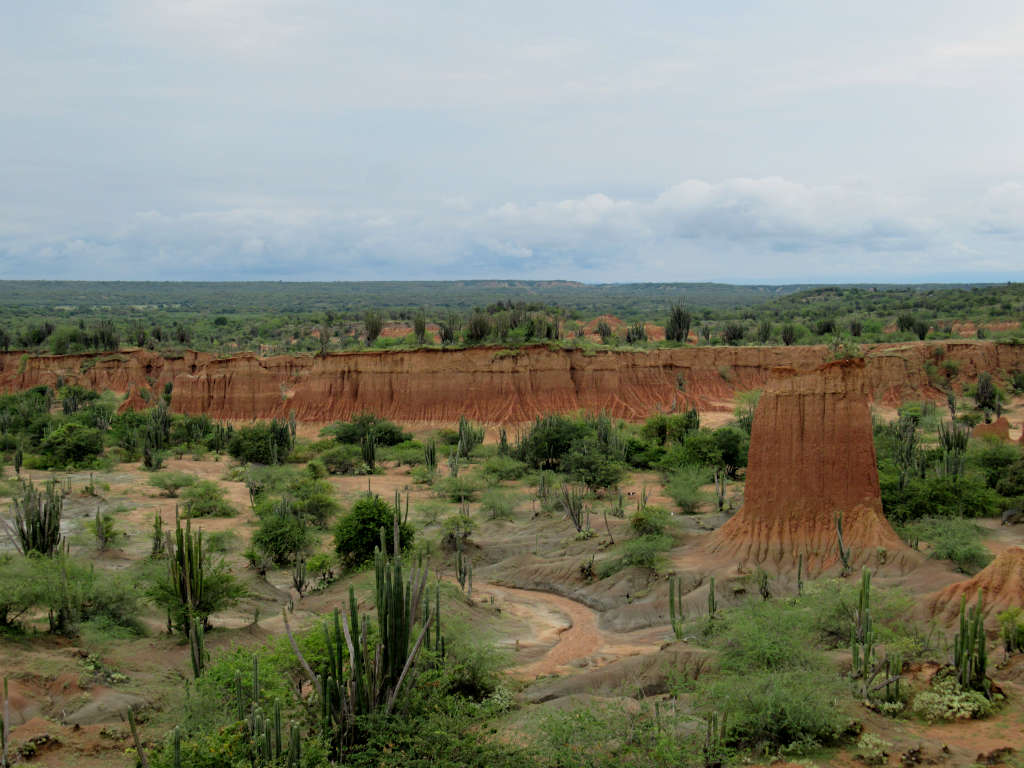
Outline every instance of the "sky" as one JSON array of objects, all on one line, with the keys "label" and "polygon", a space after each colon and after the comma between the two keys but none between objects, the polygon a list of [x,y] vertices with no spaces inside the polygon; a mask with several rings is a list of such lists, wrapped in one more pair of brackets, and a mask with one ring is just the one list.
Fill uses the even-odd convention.
[{"label": "sky", "polygon": [[593,282],[712,281],[746,283],[995,281],[1024,279],[1024,3],[1003,2],[763,0],[587,2],[267,0],[40,0],[5,4],[0,32],[0,279],[311,280],[529,278]]}]

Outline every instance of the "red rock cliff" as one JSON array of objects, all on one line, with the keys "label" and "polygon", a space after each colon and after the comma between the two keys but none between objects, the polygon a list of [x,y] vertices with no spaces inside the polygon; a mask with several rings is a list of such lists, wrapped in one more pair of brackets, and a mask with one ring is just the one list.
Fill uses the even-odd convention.
[{"label": "red rock cliff", "polygon": [[1014,545],[1001,553],[987,566],[972,578],[948,586],[934,595],[929,602],[931,613],[946,622],[952,622],[958,618],[962,598],[966,597],[969,606],[976,604],[979,589],[983,596],[983,613],[988,619],[1012,607],[1024,608],[1024,548]]},{"label": "red rock cliff", "polygon": [[[133,393],[133,404],[141,387],[158,394],[169,381],[173,384],[172,409],[178,412],[206,413],[215,418],[246,419],[286,416],[292,410],[301,421],[326,422],[366,410],[400,421],[453,422],[461,415],[489,423],[519,423],[551,411],[604,410],[619,418],[642,419],[659,410],[695,406],[703,410],[726,409],[735,392],[764,387],[772,367],[786,366],[807,370],[823,364],[830,356],[826,347],[690,347],[642,352],[604,351],[592,353],[539,346],[515,350],[476,348],[460,350],[370,351],[336,354],[325,357],[297,356],[216,358],[208,354],[191,352],[169,358],[142,349],[108,355],[24,356],[20,353],[0,354],[0,391],[11,391],[64,380],[96,389]],[[965,341],[876,346],[868,351],[864,384],[872,397],[891,403],[922,396],[945,401],[930,383],[924,366],[937,352],[959,364],[962,377],[973,378],[980,371],[1024,369],[1024,347]]]},{"label": "red rock cliff", "polygon": [[710,538],[709,549],[749,565],[768,563],[779,569],[793,569],[802,552],[808,573],[816,573],[840,563],[835,515],[842,511],[845,542],[856,564],[878,561],[879,547],[885,550],[884,560],[909,552],[883,516],[872,434],[869,393],[863,359],[832,362],[809,372],[799,373],[792,369],[777,369],[760,398],[754,417],[743,508]]}]

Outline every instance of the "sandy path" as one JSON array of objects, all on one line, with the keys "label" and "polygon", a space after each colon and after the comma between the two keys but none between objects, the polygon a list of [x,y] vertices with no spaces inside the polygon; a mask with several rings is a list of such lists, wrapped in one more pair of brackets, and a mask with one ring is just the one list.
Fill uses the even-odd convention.
[{"label": "sandy path", "polygon": [[565,671],[573,661],[589,657],[598,652],[605,645],[605,637],[597,625],[597,612],[581,603],[550,593],[485,584],[474,590],[474,596],[493,596],[498,606],[504,611],[528,622],[533,630],[538,644],[553,642],[540,659],[515,667],[513,673],[515,677],[529,680],[539,676]]}]

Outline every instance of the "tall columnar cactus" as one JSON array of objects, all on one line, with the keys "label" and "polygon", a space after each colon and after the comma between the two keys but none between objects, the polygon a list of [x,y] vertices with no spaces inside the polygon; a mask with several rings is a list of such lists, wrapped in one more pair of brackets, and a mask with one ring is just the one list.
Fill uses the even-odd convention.
[{"label": "tall columnar cactus", "polygon": [[[378,549],[375,560],[377,624],[377,641],[371,646],[368,618],[359,616],[354,589],[350,587],[348,617],[336,609],[332,621],[323,625],[328,660],[319,674],[312,670],[291,634],[286,610],[283,614],[285,629],[293,650],[319,698],[321,726],[335,758],[339,758],[345,745],[351,743],[355,733],[355,718],[362,715],[391,712],[413,670],[414,663],[432,625],[439,621],[439,596],[434,611],[429,611],[424,599],[427,569],[421,566],[411,568],[407,578],[404,574],[400,555],[390,559]],[[414,628],[418,622],[421,628],[413,642]]]},{"label": "tall columnar cactus", "polygon": [[954,665],[956,669],[958,681],[963,688],[984,692],[987,696],[990,691],[990,684],[986,676],[987,662],[986,638],[983,623],[983,595],[979,588],[977,604],[968,610],[966,603],[966,596],[962,597],[960,615],[959,630],[954,641]]},{"label": "tall columnar cactus", "polygon": [[298,727],[294,722],[290,724],[287,742],[284,733],[280,701],[275,701],[272,715],[266,715],[259,706],[255,706],[247,721],[247,725],[251,740],[253,755],[253,764],[259,766],[280,765],[286,768],[298,768],[301,764],[301,735]]},{"label": "tall columnar cactus", "polygon": [[9,765],[7,752],[10,717],[9,706],[9,698],[8,679],[5,675],[3,679],[3,706],[0,718],[0,768],[8,768]]},{"label": "tall columnar cactus", "polygon": [[682,600],[682,587],[678,578],[674,576],[669,576],[669,596],[670,618],[674,634],[677,640],[683,639],[683,626],[684,616]]},{"label": "tall columnar cactus", "polygon": [[803,566],[804,558],[803,553],[799,553],[798,558],[797,587],[798,597],[803,595],[804,582],[803,579]]},{"label": "tall columnar cactus", "polygon": [[424,464],[428,470],[432,473],[436,472],[437,468],[437,446],[435,438],[431,438],[424,444]]},{"label": "tall columnar cactus", "polygon": [[456,538],[456,576],[462,590],[469,596],[472,590],[472,563],[470,559],[463,554],[462,543],[461,538]]},{"label": "tall columnar cactus", "polygon": [[201,530],[193,534],[191,530],[191,520],[187,520],[184,530],[176,514],[176,526],[174,544],[168,560],[168,565],[171,584],[176,594],[180,615],[175,617],[174,623],[180,631],[186,631],[193,617],[197,617],[205,623],[206,617],[198,614],[204,595],[205,584],[204,569],[204,559]]},{"label": "tall columnar cactus", "polygon": [[858,596],[858,604],[854,618],[854,623],[851,634],[852,678],[866,681],[870,678],[875,661],[874,642],[874,635],[870,607],[870,572],[867,568],[862,571],[861,587]]},{"label": "tall columnar cactus", "polygon": [[770,577],[768,573],[761,568],[757,568],[755,575],[756,580],[758,585],[758,589],[763,601],[768,601],[771,597]]},{"label": "tall columnar cactus", "polygon": [[710,621],[715,618],[717,614],[717,603],[715,583],[715,578],[712,576],[709,581],[708,604],[708,615]]},{"label": "tall columnar cactus", "polygon": [[41,491],[30,481],[21,483],[20,494],[12,499],[11,504],[14,520],[13,525],[3,522],[15,547],[23,554],[34,552],[51,557],[59,552],[63,540],[60,531],[60,525],[63,508],[63,496],[54,480],[48,480]]},{"label": "tall columnar cactus", "polygon": [[841,510],[836,516],[837,541],[839,557],[842,564],[842,576],[847,577],[852,571],[852,565],[850,559],[851,552],[850,548],[845,545],[842,522],[843,522],[843,516]]},{"label": "tall columnar cactus", "polygon": [[562,482],[559,491],[559,501],[566,515],[572,522],[577,532],[582,532],[585,528],[589,528],[589,524],[585,521],[584,517],[586,506],[583,491],[577,487]]},{"label": "tall columnar cactus", "polygon": [[295,561],[292,572],[292,584],[301,599],[304,591],[308,584],[306,562],[304,557],[298,556]]},{"label": "tall columnar cactus", "polygon": [[376,449],[376,445],[374,437],[371,433],[363,437],[360,442],[361,452],[361,457],[363,462],[372,473],[375,469]]},{"label": "tall columnar cactus", "polygon": [[201,677],[204,672],[208,655],[205,649],[205,632],[202,623],[199,618],[193,616],[188,628],[188,637],[190,649],[190,656],[195,680]]},{"label": "tall columnar cactus", "polygon": [[720,716],[718,712],[711,712],[705,720],[705,736],[702,750],[705,768],[720,768],[724,763],[724,745],[726,733],[726,722],[724,716]]}]

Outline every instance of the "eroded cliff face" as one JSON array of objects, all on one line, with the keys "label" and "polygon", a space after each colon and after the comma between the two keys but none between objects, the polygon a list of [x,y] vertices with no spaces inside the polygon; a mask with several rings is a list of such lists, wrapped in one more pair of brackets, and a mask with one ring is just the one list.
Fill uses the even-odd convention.
[{"label": "eroded cliff face", "polygon": [[976,603],[979,590],[983,596],[983,612],[986,618],[993,618],[999,613],[1013,607],[1024,608],[1024,547],[1014,546],[1003,551],[987,566],[972,578],[948,586],[934,595],[929,602],[930,612],[944,622],[952,622],[958,618],[962,599],[966,598],[969,606]]},{"label": "eroded cliff face", "polygon": [[[169,358],[142,349],[106,355],[24,356],[20,353],[0,354],[0,391],[11,391],[60,381],[133,395],[127,402],[139,408],[142,388],[158,395],[169,381],[173,386],[172,410],[238,420],[287,416],[292,410],[302,421],[327,422],[367,410],[398,421],[453,422],[461,415],[489,423],[521,423],[552,411],[605,411],[618,418],[643,419],[655,412],[692,407],[705,411],[728,409],[736,392],[764,387],[773,368],[813,369],[830,358],[826,347],[690,347],[642,352],[602,351],[594,353],[537,346],[516,350],[477,348],[459,350],[369,351],[336,354],[325,357],[297,356],[215,358],[209,354],[192,352]],[[870,398],[891,404],[910,398],[945,399],[930,383],[924,364],[939,357],[959,363],[961,376],[970,381],[982,370],[994,371],[1024,368],[1024,348],[984,342],[939,342],[880,346],[865,350],[864,386]]]},{"label": "eroded cliff face", "polygon": [[809,372],[799,372],[791,368],[775,370],[761,397],[754,416],[743,508],[709,538],[709,549],[746,565],[768,564],[778,570],[794,569],[801,553],[807,573],[817,573],[840,564],[836,518],[842,512],[845,545],[851,549],[851,561],[857,565],[887,563],[910,553],[883,516],[872,431],[866,361],[855,359],[829,363]]}]

